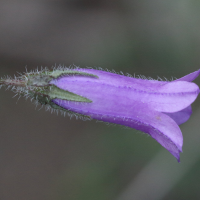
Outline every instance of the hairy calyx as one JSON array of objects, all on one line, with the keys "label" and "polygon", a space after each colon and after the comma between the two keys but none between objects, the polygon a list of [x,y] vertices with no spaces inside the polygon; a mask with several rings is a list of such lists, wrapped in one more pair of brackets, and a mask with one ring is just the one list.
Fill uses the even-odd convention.
[{"label": "hairy calyx", "polygon": [[64,100],[79,102],[91,103],[92,101],[89,99],[66,90],[61,89],[53,84],[49,83],[54,79],[58,79],[64,76],[87,76],[95,78],[98,78],[98,76],[88,73],[71,70],[54,70],[50,71],[46,69],[45,70],[26,73],[25,74],[18,77],[15,77],[15,79],[11,79],[10,77],[4,78],[0,80],[0,85],[4,86],[8,86],[8,88],[12,87],[12,91],[13,91],[17,94],[24,97],[33,99],[39,102],[40,104],[45,105],[49,105],[54,109],[64,110],[64,109],[52,102],[54,101],[51,100],[58,98]]}]

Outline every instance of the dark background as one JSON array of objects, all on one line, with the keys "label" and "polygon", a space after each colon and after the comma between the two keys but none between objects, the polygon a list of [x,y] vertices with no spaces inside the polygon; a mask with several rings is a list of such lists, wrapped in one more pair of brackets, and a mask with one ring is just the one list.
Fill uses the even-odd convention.
[{"label": "dark background", "polygon": [[[193,105],[193,114],[190,120],[181,126],[184,138],[183,154],[181,154],[181,163],[177,162],[174,157],[150,137],[132,129],[127,129],[116,126],[110,126],[94,121],[83,121],[45,112],[45,108],[38,111],[30,101],[13,99],[13,93],[1,89],[0,95],[0,199],[5,200],[136,200],[200,199],[200,108],[199,97]],[[126,73],[149,76],[153,78],[162,77],[169,79],[173,76],[179,78],[200,68],[200,1],[191,0],[186,1],[180,0],[167,1],[155,0],[114,0],[63,0],[7,1],[1,0],[0,5],[0,76],[13,75],[17,72],[24,72],[26,67],[30,70],[43,66],[51,67],[60,64],[66,66],[73,64],[82,67],[98,67],[112,69]],[[200,78],[195,81],[200,86]]]}]

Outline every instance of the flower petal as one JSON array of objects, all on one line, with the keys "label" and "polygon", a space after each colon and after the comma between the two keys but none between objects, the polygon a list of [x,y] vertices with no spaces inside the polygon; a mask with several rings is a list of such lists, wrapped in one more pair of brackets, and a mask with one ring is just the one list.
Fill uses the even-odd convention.
[{"label": "flower petal", "polygon": [[82,76],[62,77],[60,79],[52,80],[51,83],[62,89],[81,95],[89,99],[95,96],[98,96],[98,98],[102,98],[102,91],[104,91],[103,94],[107,98],[108,96],[112,96],[115,98],[120,98],[121,103],[126,102],[127,105],[131,105],[135,101],[140,101],[143,103],[147,103],[151,108],[156,110],[160,112],[177,112],[187,107],[195,100],[198,95],[199,91],[199,87],[194,83],[183,81],[164,82],[160,81],[150,80],[144,80],[132,78],[116,74],[113,74],[108,72],[90,69],[79,69],[80,71],[90,73],[95,75],[99,77],[99,78],[86,77]]},{"label": "flower petal", "polygon": [[149,134],[153,138],[156,140],[172,154],[176,157],[179,162],[179,158],[180,160],[179,154],[182,150],[182,146],[183,142],[182,134],[178,125],[168,116],[162,113],[153,110],[148,107],[148,105],[138,102],[133,103],[132,107],[120,106],[120,102],[116,101],[117,102],[111,102],[107,105],[105,109],[98,107],[93,106],[94,103],[82,103],[63,100],[58,99],[54,99],[53,102],[62,107],[68,110],[85,115],[87,115],[94,119],[106,122],[118,124],[130,127],[144,132]]},{"label": "flower petal", "polygon": [[200,73],[200,69],[198,70],[183,77],[176,80],[174,80],[174,82],[177,81],[186,81],[190,82],[197,78],[198,77]]},{"label": "flower petal", "polygon": [[175,82],[170,82],[160,87],[154,95],[149,95],[148,99],[145,101],[147,102],[156,110],[162,112],[176,112],[181,110],[187,107],[192,103],[194,102],[197,97],[199,93],[199,87],[194,83],[183,81],[179,81]]},{"label": "flower petal", "polygon": [[186,122],[190,117],[192,113],[192,108],[193,107],[189,106],[188,107],[180,111],[172,113],[163,113],[165,114],[172,118],[175,122],[179,125]]}]

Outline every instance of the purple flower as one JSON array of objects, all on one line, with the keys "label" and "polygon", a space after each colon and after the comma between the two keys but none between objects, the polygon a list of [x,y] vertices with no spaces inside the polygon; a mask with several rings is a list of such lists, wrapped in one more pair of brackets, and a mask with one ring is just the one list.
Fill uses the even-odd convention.
[{"label": "purple flower", "polygon": [[52,80],[50,83],[55,85],[63,90],[66,90],[87,98],[93,102],[78,102],[59,99],[58,98],[51,100],[56,104],[68,110],[85,115],[89,116],[94,119],[100,120],[106,122],[118,124],[130,127],[141,131],[147,133],[156,140],[180,161],[179,153],[182,151],[183,137],[180,129],[178,125],[187,121],[192,113],[191,104],[197,97],[199,93],[199,87],[195,84],[191,82],[199,75],[200,70],[192,73],[186,76],[171,82],[152,80],[145,80],[128,77],[108,72],[91,69],[74,69],[77,71],[88,73],[98,76],[99,78],[87,76],[64,76],[60,78]]},{"label": "purple flower", "polygon": [[89,69],[73,68],[75,69],[65,68],[58,68],[51,71],[47,69],[41,71],[37,71],[25,74],[13,80],[9,79],[0,80],[0,84],[14,86],[12,89],[18,94],[22,96],[29,97],[44,105],[46,105],[54,109],[75,113],[79,116],[83,116],[101,121],[118,124],[133,128],[139,130],[148,134],[158,142],[180,161],[180,152],[182,151],[183,137],[179,125],[187,121],[192,113],[191,105],[197,97],[199,93],[199,87],[194,83],[190,83],[200,74],[200,70],[194,72],[172,82],[142,79],[133,78],[104,71]]}]

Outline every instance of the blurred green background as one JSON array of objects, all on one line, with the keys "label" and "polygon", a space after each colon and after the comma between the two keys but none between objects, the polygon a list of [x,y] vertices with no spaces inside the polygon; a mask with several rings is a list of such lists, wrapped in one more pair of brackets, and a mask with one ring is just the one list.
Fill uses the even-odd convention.
[{"label": "blurred green background", "polygon": [[[200,199],[200,105],[199,98],[193,105],[193,114],[190,120],[181,126],[184,138],[183,154],[181,154],[181,163],[177,163],[174,157],[150,137],[135,130],[107,125],[94,121],[83,121],[48,113],[43,109],[38,111],[32,103],[23,99],[12,98],[14,93],[1,89],[0,94],[0,199],[5,200],[14,200],[19,199],[36,200],[137,200]],[[28,70],[43,66],[51,67],[60,64],[66,66],[73,64],[82,67],[98,67],[112,69],[126,73],[149,76],[153,78],[164,77],[170,80],[172,76],[178,78],[199,69],[200,59],[200,1],[190,0],[175,0],[171,1],[151,0],[114,0],[73,0],[27,1],[1,0],[0,7],[0,75],[13,75],[17,72],[24,72],[26,65]],[[200,86],[200,78],[195,81]]]}]

